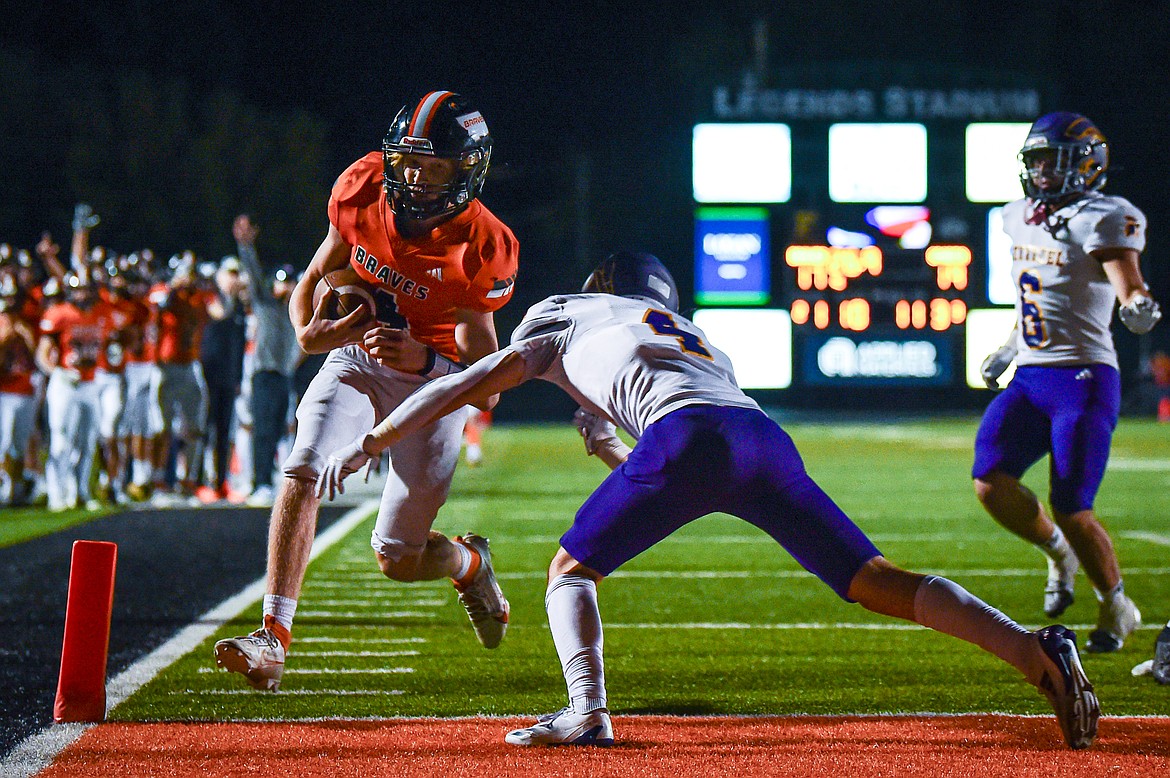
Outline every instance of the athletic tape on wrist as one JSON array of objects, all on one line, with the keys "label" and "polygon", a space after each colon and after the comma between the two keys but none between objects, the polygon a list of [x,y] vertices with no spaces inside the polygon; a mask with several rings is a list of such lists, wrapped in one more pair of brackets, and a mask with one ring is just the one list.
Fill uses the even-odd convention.
[{"label": "athletic tape on wrist", "polygon": [[426,378],[432,379],[453,373],[461,372],[466,369],[466,365],[451,360],[440,354],[428,346],[426,365],[418,374]]}]

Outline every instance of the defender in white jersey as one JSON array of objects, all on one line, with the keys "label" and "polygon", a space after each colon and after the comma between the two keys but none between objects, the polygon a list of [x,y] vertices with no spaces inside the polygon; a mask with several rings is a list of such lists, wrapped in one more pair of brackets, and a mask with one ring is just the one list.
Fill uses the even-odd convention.
[{"label": "defender in white jersey", "polygon": [[[1085,116],[1062,112],[1045,115],[1033,124],[1020,155],[1022,183],[1026,197],[1004,206],[1004,230],[1012,239],[1017,325],[1007,343],[985,360],[981,373],[992,389],[1013,359],[1019,367],[1009,386],[990,403],[977,434],[973,475],[977,497],[989,513],[1005,528],[1040,547],[1049,558],[1049,574],[1044,597],[1045,614],[1059,617],[1074,601],[1075,572],[1082,566],[1099,599],[1098,624],[1085,646],[1091,652],[1115,652],[1140,622],[1140,613],[1124,591],[1118,560],[1109,536],[1093,512],[1094,500],[1105,471],[1112,433],[1120,412],[1120,384],[1117,355],[1109,329],[1116,300],[1122,322],[1135,333],[1147,333],[1161,317],[1159,306],[1150,297],[1139,266],[1139,256],[1145,245],[1146,216],[1124,198],[1101,194],[1108,163],[1107,145],[1099,130]],[[1019,482],[1025,471],[1046,454],[1051,454],[1050,493],[1051,517],[1035,494]]]},{"label": "defender in white jersey", "polygon": [[[341,492],[343,478],[399,439],[472,402],[536,378],[557,384],[581,404],[577,419],[589,452],[615,469],[581,507],[550,566],[545,603],[567,687],[569,706],[529,727],[507,733],[506,742],[523,746],[570,744],[609,745],[613,743],[602,657],[602,630],[595,587],[606,575],[691,521],[716,511],[736,515],[765,531],[842,598],[876,612],[917,622],[976,644],[1013,665],[1049,698],[1070,747],[1086,748],[1095,736],[1099,705],[1079,662],[1074,633],[1059,624],[1031,633],[947,579],[896,569],[811,479],[790,437],[737,387],[730,362],[695,325],[678,314],[678,293],[666,268],[652,255],[623,252],[608,257],[591,275],[582,294],[551,297],[530,309],[506,348],[483,358],[463,373],[438,379],[413,393],[384,422],[329,457],[317,483],[319,496]],[[614,421],[639,441],[631,451],[615,434]]]}]

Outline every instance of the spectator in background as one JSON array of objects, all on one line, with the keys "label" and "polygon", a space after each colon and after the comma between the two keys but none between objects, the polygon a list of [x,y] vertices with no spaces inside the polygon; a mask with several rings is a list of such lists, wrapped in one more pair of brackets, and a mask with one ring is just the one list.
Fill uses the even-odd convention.
[{"label": "spectator in background", "polygon": [[230,460],[233,411],[235,400],[240,391],[242,377],[246,319],[245,302],[242,296],[245,285],[240,261],[234,255],[223,258],[214,274],[215,283],[224,311],[224,317],[210,322],[205,329],[200,357],[208,391],[207,416],[204,431],[204,446],[212,444],[214,469],[210,485],[202,485],[195,492],[203,504],[229,498],[228,469]]},{"label": "spectator in background", "polygon": [[277,446],[285,433],[293,375],[302,355],[289,314],[289,299],[297,280],[295,272],[289,265],[277,271],[275,279],[270,281],[261,266],[254,246],[259,230],[247,214],[237,217],[233,225],[233,235],[236,239],[239,257],[245,269],[255,326],[255,339],[251,391],[253,489],[247,501],[250,506],[267,507],[273,505]]},{"label": "spectator in background", "polygon": [[[158,362],[161,372],[159,395],[163,424],[162,445],[156,453],[155,465],[168,468],[163,484],[156,483],[156,490],[165,493],[171,482],[176,479],[178,498],[194,499],[195,484],[202,455],[202,425],[206,417],[207,389],[201,365],[198,360],[204,328],[211,319],[224,317],[224,307],[213,290],[198,282],[193,253],[186,252],[175,260],[174,274],[169,285],[156,286],[150,297],[159,309]],[[174,475],[170,471],[169,456],[173,442],[181,444],[182,468],[176,464]]]}]

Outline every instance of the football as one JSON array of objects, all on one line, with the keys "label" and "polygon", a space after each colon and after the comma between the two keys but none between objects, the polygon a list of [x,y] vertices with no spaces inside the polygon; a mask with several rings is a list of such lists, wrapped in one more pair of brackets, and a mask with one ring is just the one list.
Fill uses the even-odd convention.
[{"label": "football", "polygon": [[376,305],[374,296],[375,286],[364,279],[350,266],[326,274],[318,283],[314,290],[313,305],[315,310],[328,288],[337,294],[323,314],[324,318],[333,320],[341,318],[364,306],[371,318],[376,315]]}]

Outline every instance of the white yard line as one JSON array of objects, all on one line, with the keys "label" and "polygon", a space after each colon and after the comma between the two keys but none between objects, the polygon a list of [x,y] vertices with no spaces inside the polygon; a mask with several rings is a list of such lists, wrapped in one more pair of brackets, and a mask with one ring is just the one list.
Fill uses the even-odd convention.
[{"label": "white yard line", "polygon": [[350,637],[320,636],[309,636],[305,637],[298,637],[297,644],[312,643],[340,643],[344,644],[359,643],[364,645],[375,644],[416,644],[428,642],[426,638],[418,637],[401,638],[367,637],[360,636]]},{"label": "white yard line", "polygon": [[[385,689],[371,690],[327,690],[298,689],[294,690],[283,690],[277,693],[280,696],[370,696],[403,695],[406,691]],[[257,691],[250,689],[226,689],[222,690],[185,690],[167,692],[171,696],[213,696],[256,695]]]},{"label": "white yard line", "polygon": [[[1123,531],[1117,534],[1123,538],[1143,541],[1162,546],[1170,546],[1170,535],[1140,531]],[[1131,572],[1128,567],[1124,570],[1127,574]]]},{"label": "white yard line", "polygon": [[[226,622],[238,616],[263,596],[266,586],[262,577],[218,605],[108,682],[107,687],[107,711],[111,711],[174,662],[191,651],[213,634]],[[48,766],[59,753],[78,739],[93,724],[54,724],[27,738],[15,747],[0,764],[0,773],[8,778],[28,778]],[[345,536],[377,509],[379,500],[370,500],[350,510],[318,536],[313,543],[310,559],[314,559]]]},{"label": "white yard line", "polygon": [[[304,675],[321,675],[326,674],[335,675],[358,675],[407,674],[415,672],[415,668],[410,667],[366,668],[285,668],[284,677]],[[208,667],[199,667],[196,672],[200,674],[210,674],[219,672],[216,668]]]},{"label": "white yard line", "polygon": [[[836,622],[784,623],[694,622],[688,623],[665,622],[661,623],[605,623],[604,628],[608,630],[617,629],[660,629],[683,630],[817,630],[902,631],[924,630],[929,628],[906,622],[874,623],[846,623]],[[1067,624],[1068,627],[1076,631],[1086,631],[1095,629],[1096,624]],[[1136,629],[1148,631],[1159,630],[1165,626],[1160,623],[1139,625]]]},{"label": "white yard line", "polygon": [[[732,570],[684,570],[664,571],[642,570],[620,570],[610,575],[610,579],[631,578],[670,579],[677,581],[681,579],[730,579],[813,578],[811,574],[803,570],[768,570],[754,571]],[[1034,568],[1014,569],[934,569],[917,571],[954,578],[971,577],[1045,577],[1046,571],[1041,563]],[[548,575],[545,570],[523,572],[497,573],[497,578],[503,580],[543,579]],[[1126,576],[1143,575],[1170,575],[1170,567],[1142,568],[1126,567],[1125,572]]]},{"label": "white yard line", "polygon": [[288,654],[297,658],[316,657],[391,657],[418,656],[421,652],[414,650],[386,651],[314,651],[293,650]]},{"label": "white yard line", "polygon": [[381,618],[434,618],[435,614],[431,612],[419,611],[379,611],[374,609],[379,606],[373,605],[370,610],[360,611],[346,611],[326,609],[316,610],[298,610],[297,617],[302,618],[314,617],[319,618],[368,618],[372,617]]},{"label": "white yard line", "polygon": [[[307,597],[302,594],[300,601],[318,607],[334,607],[347,606],[377,608],[384,607],[386,603],[380,602],[375,598],[352,598],[319,600]],[[415,600],[391,600],[392,604],[396,606],[415,607],[438,607],[447,604],[447,600],[435,599],[417,599]]]}]

